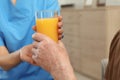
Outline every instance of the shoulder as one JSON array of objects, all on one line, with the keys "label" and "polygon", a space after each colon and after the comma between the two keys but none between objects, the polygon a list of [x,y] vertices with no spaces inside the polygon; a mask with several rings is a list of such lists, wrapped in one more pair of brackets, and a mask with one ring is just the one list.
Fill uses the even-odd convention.
[{"label": "shoulder", "polygon": [[[120,52],[120,30],[119,30],[114,37],[111,43],[109,55],[109,60],[108,65],[105,76],[106,79],[109,80],[112,78],[115,78],[116,76],[116,79],[119,79],[119,76],[120,74],[116,74],[119,73],[120,67],[115,67],[118,66],[119,66],[120,58],[119,54]],[[114,73],[113,71],[114,69]],[[112,76],[110,76],[111,74]],[[113,75],[113,74],[114,74],[115,75]]]}]

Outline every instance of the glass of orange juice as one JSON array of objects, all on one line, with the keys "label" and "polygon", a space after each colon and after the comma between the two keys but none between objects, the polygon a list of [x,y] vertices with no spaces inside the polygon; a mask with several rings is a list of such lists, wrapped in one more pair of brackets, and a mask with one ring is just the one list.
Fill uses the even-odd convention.
[{"label": "glass of orange juice", "polygon": [[44,34],[52,39],[56,42],[58,42],[58,18],[57,15],[58,17],[58,13],[59,12],[55,11],[50,10],[52,11],[48,10],[50,11],[47,10],[45,11],[40,11],[36,12],[36,26],[37,32]]}]

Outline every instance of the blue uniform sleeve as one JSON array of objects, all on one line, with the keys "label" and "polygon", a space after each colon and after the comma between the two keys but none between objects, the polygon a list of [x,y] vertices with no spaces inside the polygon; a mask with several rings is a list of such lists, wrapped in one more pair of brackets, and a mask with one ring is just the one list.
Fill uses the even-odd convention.
[{"label": "blue uniform sleeve", "polygon": [[46,9],[47,7],[47,10],[54,10],[60,12],[60,6],[58,0],[48,0],[47,3],[46,7],[47,5]]}]

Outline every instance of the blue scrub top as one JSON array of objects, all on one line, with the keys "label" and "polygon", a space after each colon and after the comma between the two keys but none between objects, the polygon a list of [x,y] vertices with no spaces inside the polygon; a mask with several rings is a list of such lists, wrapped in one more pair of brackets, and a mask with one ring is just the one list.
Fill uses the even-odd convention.
[{"label": "blue scrub top", "polygon": [[[5,46],[8,50],[11,53],[17,50],[18,50],[24,46],[32,43],[33,42],[32,38],[32,34],[35,32],[32,30],[32,26],[35,25],[35,16],[34,16],[36,11],[43,10],[54,10],[59,11],[60,9],[59,5],[58,4],[58,0],[17,0],[16,6],[11,3],[11,0],[0,0],[0,46]],[[2,77],[0,79],[1,80],[53,80],[50,74],[41,68],[39,67],[34,66],[26,62],[22,62],[16,67],[7,72],[8,76],[8,78],[6,79],[1,79]]]}]

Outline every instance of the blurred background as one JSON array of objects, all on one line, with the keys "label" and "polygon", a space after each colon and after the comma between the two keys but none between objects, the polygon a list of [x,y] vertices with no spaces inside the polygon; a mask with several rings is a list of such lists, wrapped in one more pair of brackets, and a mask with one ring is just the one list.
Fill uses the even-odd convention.
[{"label": "blurred background", "polygon": [[63,41],[68,50],[71,62],[77,76],[78,80],[105,80],[103,79],[104,75],[104,72],[106,68],[108,56],[109,54],[109,47],[112,39],[116,32],[119,30],[120,26],[120,0],[59,0],[61,7],[61,14],[63,17],[64,29],[64,33],[65,37],[64,37]]}]

